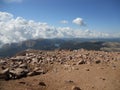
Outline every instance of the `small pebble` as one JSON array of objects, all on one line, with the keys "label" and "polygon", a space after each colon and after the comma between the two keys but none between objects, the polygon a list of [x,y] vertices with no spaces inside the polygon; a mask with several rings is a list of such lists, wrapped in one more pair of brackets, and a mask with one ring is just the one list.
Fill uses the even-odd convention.
[{"label": "small pebble", "polygon": [[47,85],[43,82],[39,82],[39,85],[41,86],[45,86]]},{"label": "small pebble", "polygon": [[74,86],[73,85],[72,90],[81,90],[79,87]]}]

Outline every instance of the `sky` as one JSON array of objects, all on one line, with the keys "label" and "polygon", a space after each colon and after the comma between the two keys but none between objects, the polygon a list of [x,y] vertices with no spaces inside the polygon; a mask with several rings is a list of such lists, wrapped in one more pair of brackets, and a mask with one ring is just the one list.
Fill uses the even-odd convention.
[{"label": "sky", "polygon": [[[15,42],[16,42],[18,38],[19,37],[23,38],[17,41],[20,41],[25,40],[31,38],[41,38],[41,37],[46,38],[50,38],[77,37],[88,37],[86,38],[93,37],[97,38],[100,37],[120,37],[120,0],[0,0],[0,34],[1,40],[0,38],[0,43]],[[19,34],[15,34],[16,31]],[[13,33],[14,34],[9,34],[9,33]],[[17,39],[14,38],[18,37],[17,38]]]}]

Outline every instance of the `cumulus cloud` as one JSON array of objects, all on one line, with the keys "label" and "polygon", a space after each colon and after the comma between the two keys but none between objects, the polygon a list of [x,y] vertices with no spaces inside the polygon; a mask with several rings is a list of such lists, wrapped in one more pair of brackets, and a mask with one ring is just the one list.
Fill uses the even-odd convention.
[{"label": "cumulus cloud", "polygon": [[67,20],[63,20],[61,21],[60,22],[60,23],[65,24],[69,23],[68,22]]},{"label": "cumulus cloud", "polygon": [[85,38],[92,37],[90,38],[104,37],[108,37],[111,35],[99,32],[92,31],[88,30],[79,30],[68,27],[57,27],[51,26],[46,23],[38,22],[33,21],[35,20],[27,20],[21,17],[19,17],[13,18],[15,17],[11,14],[6,12],[0,12],[0,45],[7,43],[17,42],[26,40],[30,39],[45,38]]},{"label": "cumulus cloud", "polygon": [[24,0],[2,0],[6,3],[15,3],[13,2],[17,3],[20,3]]},{"label": "cumulus cloud", "polygon": [[85,25],[85,24],[82,18],[75,18],[72,22],[75,24],[82,26]]},{"label": "cumulus cloud", "polygon": [[0,12],[0,22],[8,21],[12,19],[13,17],[13,15],[9,13],[4,12]]}]

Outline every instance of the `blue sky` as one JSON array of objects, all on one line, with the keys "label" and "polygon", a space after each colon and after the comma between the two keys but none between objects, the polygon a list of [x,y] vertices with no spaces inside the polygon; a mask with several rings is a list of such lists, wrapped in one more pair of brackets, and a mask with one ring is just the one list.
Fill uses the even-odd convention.
[{"label": "blue sky", "polygon": [[[0,0],[0,11],[2,12],[6,12],[10,13],[14,15],[14,17],[18,17],[19,16],[24,18],[27,20],[33,20],[37,22],[45,22],[49,24],[50,25],[57,27],[70,27],[74,29],[79,29],[85,30],[87,29],[100,32],[111,33],[120,33],[120,0]],[[82,18],[83,22],[84,20],[85,25],[78,25],[74,23],[73,24],[73,20],[76,18]],[[59,22],[63,20],[67,21],[67,23],[65,24]]]}]

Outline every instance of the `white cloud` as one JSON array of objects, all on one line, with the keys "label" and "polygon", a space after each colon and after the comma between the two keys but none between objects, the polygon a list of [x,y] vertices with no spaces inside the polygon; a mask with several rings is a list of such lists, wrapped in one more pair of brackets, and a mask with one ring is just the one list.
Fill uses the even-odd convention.
[{"label": "white cloud", "polygon": [[68,22],[67,20],[63,20],[61,21],[60,22],[60,23],[65,24],[69,23]]},{"label": "white cloud", "polygon": [[57,27],[51,26],[46,23],[36,22],[32,20],[27,20],[21,17],[14,18],[12,14],[4,12],[0,12],[0,45],[2,44],[16,42],[22,41],[30,39],[45,38],[89,38],[106,37],[110,37],[110,35],[105,33],[98,32],[87,30],[80,30],[78,29],[74,30],[73,28],[67,27]]},{"label": "white cloud", "polygon": [[13,17],[13,15],[9,13],[4,12],[0,12],[0,22],[3,21],[8,21],[12,19]]},{"label": "white cloud", "polygon": [[85,24],[82,18],[75,18],[72,22],[76,24],[81,26],[85,25]]},{"label": "white cloud", "polygon": [[24,0],[2,0],[6,3],[15,3],[13,2],[17,3],[20,3]]}]

